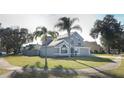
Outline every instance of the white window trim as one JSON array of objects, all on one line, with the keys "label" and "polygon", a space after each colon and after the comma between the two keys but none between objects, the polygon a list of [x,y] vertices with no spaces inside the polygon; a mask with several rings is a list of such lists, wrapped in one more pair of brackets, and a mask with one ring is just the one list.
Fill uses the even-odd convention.
[{"label": "white window trim", "polygon": [[[69,54],[69,47],[65,44],[62,44],[59,48],[59,54],[61,55],[65,55]],[[65,45],[67,48],[67,53],[61,53],[61,49],[63,45]]]}]

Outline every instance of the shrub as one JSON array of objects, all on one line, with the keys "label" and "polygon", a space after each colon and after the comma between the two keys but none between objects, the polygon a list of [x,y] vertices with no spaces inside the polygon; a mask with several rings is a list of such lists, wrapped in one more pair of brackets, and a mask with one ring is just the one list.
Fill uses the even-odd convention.
[{"label": "shrub", "polygon": [[35,65],[37,68],[42,68],[41,63],[42,62],[36,62]]},{"label": "shrub", "polygon": [[[11,77],[16,78],[47,78],[52,76],[55,77],[62,77],[67,78],[74,77],[78,75],[76,71],[73,69],[69,69],[65,68],[62,66],[61,65],[57,66],[54,68],[46,72],[45,70],[44,72],[44,69],[36,67],[36,65],[33,65],[29,66],[27,65],[23,67],[22,70],[23,71],[16,71],[11,74]],[[39,62],[38,65],[39,67]]]},{"label": "shrub", "polygon": [[56,76],[57,77],[66,77],[64,78],[74,77],[78,75],[76,71],[72,69],[62,68],[64,67],[60,65],[58,66],[57,66],[51,70],[52,75]]}]

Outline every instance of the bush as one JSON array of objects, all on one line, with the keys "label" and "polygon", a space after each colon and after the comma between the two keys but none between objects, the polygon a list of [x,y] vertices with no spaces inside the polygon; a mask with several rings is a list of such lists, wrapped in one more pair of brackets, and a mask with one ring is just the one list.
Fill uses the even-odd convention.
[{"label": "bush", "polygon": [[41,63],[42,62],[36,62],[35,66],[38,68],[42,68]]},{"label": "bush", "polygon": [[62,68],[64,67],[60,65],[58,66],[57,66],[51,70],[52,75],[56,76],[57,77],[63,77],[67,78],[74,77],[78,75],[76,71],[72,69]]},{"label": "bush", "polygon": [[24,66],[22,69],[22,71],[16,71],[11,74],[11,77],[16,78],[47,78],[52,76],[55,77],[63,77],[67,78],[74,77],[78,75],[76,71],[72,69],[62,68],[64,67],[60,65],[55,67],[55,68],[52,69],[46,72],[47,71],[43,71],[45,70],[41,68],[38,68],[39,66],[39,62],[37,65],[38,66],[37,68],[36,65],[28,66],[29,65]]},{"label": "bush", "polygon": [[[12,78],[48,78],[49,77],[49,73],[47,73],[42,70],[40,71],[34,70],[28,71],[26,70],[21,72],[17,71],[14,71],[11,75]],[[30,69],[32,69],[31,67]]]}]

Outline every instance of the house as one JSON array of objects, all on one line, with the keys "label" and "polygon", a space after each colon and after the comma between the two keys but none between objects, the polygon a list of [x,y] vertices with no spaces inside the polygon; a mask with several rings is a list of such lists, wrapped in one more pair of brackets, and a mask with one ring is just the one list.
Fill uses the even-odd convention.
[{"label": "house", "polygon": [[99,52],[99,53],[105,50],[99,45],[95,42],[92,42],[84,41],[84,47],[90,47],[92,53],[94,53]]},{"label": "house", "polygon": [[40,55],[40,49],[42,45],[42,44],[35,43],[33,42],[29,42],[31,43],[23,44],[23,45],[21,49],[22,54],[24,55],[31,56],[35,56]]},{"label": "house", "polygon": [[[51,41],[49,36],[49,41],[47,43],[47,56],[51,57],[64,56],[70,56],[68,55],[75,56],[89,56],[90,54],[90,48],[86,47],[84,47],[84,42],[83,44],[84,39],[76,32],[72,32],[70,35],[70,46],[69,43],[69,38],[67,34],[61,35],[56,38],[58,39],[52,40]],[[30,54],[35,55],[45,56],[45,49],[44,42],[39,49],[36,50],[39,51],[36,55],[34,51],[34,54],[30,53],[26,52],[28,53],[25,52],[25,55],[32,55]],[[32,51],[31,49],[30,51]]]}]

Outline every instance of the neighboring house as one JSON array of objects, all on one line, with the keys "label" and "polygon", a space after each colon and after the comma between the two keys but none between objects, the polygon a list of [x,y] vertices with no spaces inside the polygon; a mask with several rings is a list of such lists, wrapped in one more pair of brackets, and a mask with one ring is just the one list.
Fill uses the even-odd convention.
[{"label": "neighboring house", "polygon": [[[51,57],[64,56],[69,56],[71,52],[71,56],[89,56],[90,54],[90,48],[86,47],[84,47],[83,41],[84,39],[76,32],[72,32],[70,36],[71,39],[70,43],[71,41],[70,47],[71,45],[71,49],[69,49],[69,38],[67,34],[58,36],[58,38],[54,40],[51,39],[51,41],[49,36],[49,40],[47,42],[47,56]],[[38,48],[39,52],[38,55],[43,56],[45,56],[45,47],[43,43],[39,49]],[[28,52],[24,54],[26,55],[30,55],[32,54],[28,54],[28,53]]]},{"label": "neighboring house", "polygon": [[91,42],[85,41],[84,44],[85,47],[90,47],[92,53],[100,52],[104,51],[102,47],[95,42]]},{"label": "neighboring house", "polygon": [[43,44],[37,44],[39,43],[30,42],[32,43],[23,44],[22,48],[21,49],[21,53],[22,51],[23,55],[34,56],[40,55],[40,51],[39,51],[42,45]]}]

